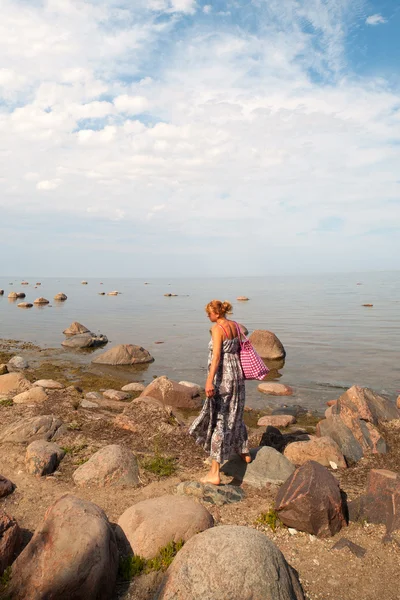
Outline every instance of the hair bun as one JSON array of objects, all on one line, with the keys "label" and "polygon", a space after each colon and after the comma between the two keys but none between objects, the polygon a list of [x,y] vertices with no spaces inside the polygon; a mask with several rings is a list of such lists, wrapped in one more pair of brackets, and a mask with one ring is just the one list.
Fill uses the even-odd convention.
[{"label": "hair bun", "polygon": [[230,302],[226,301],[225,300],[222,304],[222,308],[225,315],[226,313],[230,314],[232,311],[232,306]]}]

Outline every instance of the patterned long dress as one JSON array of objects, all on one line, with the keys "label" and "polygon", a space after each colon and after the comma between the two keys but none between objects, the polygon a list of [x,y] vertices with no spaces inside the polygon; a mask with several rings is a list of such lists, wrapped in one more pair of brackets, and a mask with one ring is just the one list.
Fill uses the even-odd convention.
[{"label": "patterned long dress", "polygon": [[[196,438],[196,442],[209,452],[211,458],[221,463],[229,459],[232,454],[248,454],[247,430],[243,420],[243,416],[245,401],[245,384],[239,358],[240,340],[236,337],[232,339],[223,339],[220,362],[214,380],[215,393],[213,397],[206,399],[200,414],[195,420],[188,431]],[[209,346],[208,369],[211,365],[213,345],[211,339]]]}]

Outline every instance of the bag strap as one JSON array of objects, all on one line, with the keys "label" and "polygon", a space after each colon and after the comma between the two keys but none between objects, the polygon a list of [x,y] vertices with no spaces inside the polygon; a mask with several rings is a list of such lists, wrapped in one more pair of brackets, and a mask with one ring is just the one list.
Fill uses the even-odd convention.
[{"label": "bag strap", "polygon": [[223,326],[222,324],[217,323],[218,326],[222,328],[224,332],[227,339],[229,339],[229,337],[226,330]]}]

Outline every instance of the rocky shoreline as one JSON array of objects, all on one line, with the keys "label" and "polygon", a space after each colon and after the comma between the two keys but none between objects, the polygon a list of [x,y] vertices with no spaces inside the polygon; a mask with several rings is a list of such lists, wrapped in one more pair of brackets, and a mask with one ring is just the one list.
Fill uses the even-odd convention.
[{"label": "rocky shoreline", "polygon": [[[146,387],[140,380],[140,367],[108,369],[66,360],[63,351],[50,351],[14,340],[0,343],[0,383],[0,559],[2,598],[40,598],[29,591],[52,589],[58,598],[94,598],[138,600],[157,598],[231,598],[228,581],[239,590],[240,564],[244,565],[249,587],[261,597],[351,600],[356,596],[366,600],[384,594],[388,600],[398,598],[400,539],[397,508],[400,504],[400,414],[395,404],[364,388],[352,387],[328,408],[324,420],[299,408],[274,411],[245,411],[254,462],[247,466],[233,458],[224,465],[222,486],[204,486],[197,482],[206,469],[204,453],[187,434],[187,428],[202,403],[202,391],[189,382],[174,382],[161,375]],[[222,556],[217,579],[213,575],[210,548],[221,546],[221,540],[229,540],[228,554]],[[269,586],[274,578],[274,563],[283,575],[274,596]],[[247,565],[248,548],[257,548],[258,559]],[[210,571],[210,579],[204,578],[202,593],[198,588],[198,574]],[[50,552],[43,533],[50,532],[56,548]],[[58,571],[68,578],[68,592],[61,586]],[[97,565],[90,564],[94,546],[99,549]],[[73,557],[66,552],[66,540],[73,540]],[[206,586],[222,586],[210,592]]]}]

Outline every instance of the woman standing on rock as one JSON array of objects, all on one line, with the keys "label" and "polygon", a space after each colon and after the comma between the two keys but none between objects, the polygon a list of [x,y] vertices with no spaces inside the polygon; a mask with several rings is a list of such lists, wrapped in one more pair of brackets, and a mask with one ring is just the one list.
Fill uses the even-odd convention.
[{"label": "woman standing on rock", "polygon": [[213,300],[207,304],[205,309],[209,319],[214,324],[212,328],[212,340],[209,345],[208,375],[205,388],[207,398],[200,414],[190,427],[189,433],[195,437],[197,442],[209,453],[212,460],[210,472],[201,481],[205,483],[220,485],[220,465],[234,453],[240,454],[244,461],[248,463],[251,461],[247,440],[247,431],[243,419],[245,400],[245,383],[239,358],[240,342],[238,336],[238,329],[236,323],[227,319],[226,315],[232,313],[232,307],[230,303]]}]

